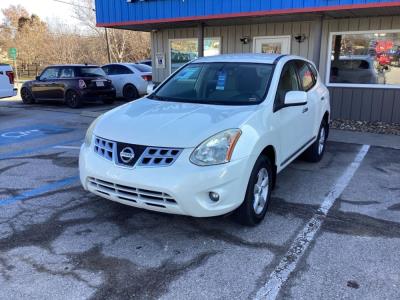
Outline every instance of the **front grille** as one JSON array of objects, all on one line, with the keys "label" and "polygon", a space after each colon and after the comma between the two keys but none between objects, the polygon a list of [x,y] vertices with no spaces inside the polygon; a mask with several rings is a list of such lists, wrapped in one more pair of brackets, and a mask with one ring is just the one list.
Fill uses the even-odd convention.
[{"label": "front grille", "polygon": [[98,137],[95,137],[95,140],[94,151],[101,156],[108,160],[113,161],[114,161],[114,156],[116,149],[116,143],[112,141],[106,140],[102,138]]},{"label": "front grille", "polygon": [[[113,162],[118,165],[133,168],[134,166],[143,167],[164,167],[171,166],[176,161],[183,150],[182,148],[168,148],[136,145],[112,141],[96,136],[94,146],[94,152],[106,159]],[[124,160],[122,152],[126,151],[128,150],[133,156],[131,160]]]},{"label": "front grille", "polygon": [[138,165],[141,166],[156,166],[154,167],[163,166],[169,166],[173,164],[176,160],[182,151],[182,149],[159,148],[155,147],[147,147],[141,158],[139,160]]},{"label": "front grille", "polygon": [[165,208],[167,204],[170,205],[177,205],[176,201],[168,194],[162,192],[154,191],[116,184],[111,182],[106,181],[91,177],[89,177],[88,182],[89,186],[99,193],[109,196],[113,196],[121,200],[130,201],[136,203],[145,204],[149,206],[160,207]]}]

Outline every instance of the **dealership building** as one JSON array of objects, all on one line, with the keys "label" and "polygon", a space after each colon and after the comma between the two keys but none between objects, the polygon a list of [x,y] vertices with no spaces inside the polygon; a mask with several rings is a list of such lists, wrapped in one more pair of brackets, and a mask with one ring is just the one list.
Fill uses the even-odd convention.
[{"label": "dealership building", "polygon": [[116,28],[151,32],[151,43],[153,70],[153,81],[160,82],[180,66],[196,57],[232,53],[276,53],[300,55],[313,61],[318,68],[323,81],[330,89],[333,118],[373,121],[400,122],[400,1],[370,0],[283,0],[279,1],[265,0],[96,0],[97,25],[101,27]]}]

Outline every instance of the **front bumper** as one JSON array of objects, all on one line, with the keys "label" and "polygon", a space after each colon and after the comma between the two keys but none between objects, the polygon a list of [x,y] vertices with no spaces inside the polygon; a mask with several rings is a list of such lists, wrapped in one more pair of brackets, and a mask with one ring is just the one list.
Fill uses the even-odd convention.
[{"label": "front bumper", "polygon": [[[79,161],[80,177],[83,187],[87,190],[104,198],[127,205],[160,212],[201,217],[208,217],[222,215],[232,211],[241,205],[244,198],[252,166],[250,157],[217,166],[201,167],[189,163],[189,157],[193,149],[185,149],[175,163],[168,167],[143,167],[127,168],[118,166],[95,153],[92,149],[82,144]],[[220,194],[220,199],[217,203],[210,200],[209,195],[211,191]]]}]

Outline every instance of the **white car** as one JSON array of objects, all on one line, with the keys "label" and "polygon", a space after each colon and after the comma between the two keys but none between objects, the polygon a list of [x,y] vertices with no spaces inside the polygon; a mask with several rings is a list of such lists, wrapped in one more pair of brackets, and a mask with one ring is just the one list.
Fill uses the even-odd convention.
[{"label": "white car", "polygon": [[187,64],[163,82],[151,95],[108,112],[94,121],[88,129],[84,143],[81,148],[79,164],[81,183],[85,189],[97,195],[123,204],[155,211],[199,217],[206,217],[222,215],[236,210],[236,215],[243,224],[255,225],[264,218],[277,174],[303,153],[307,160],[317,162],[323,157],[329,129],[330,113],[329,92],[322,82],[312,62],[296,56],[253,54],[228,55],[200,58]]},{"label": "white car", "polygon": [[116,63],[102,66],[102,68],[112,82],[116,90],[116,96],[122,98],[130,100],[139,98],[139,97],[147,94],[147,90],[148,84],[152,82],[152,68],[144,64],[126,63]]},{"label": "white car", "polygon": [[14,74],[13,70],[11,66],[7,64],[0,64],[0,99],[3,98],[12,97],[17,95],[17,90],[14,86]]}]

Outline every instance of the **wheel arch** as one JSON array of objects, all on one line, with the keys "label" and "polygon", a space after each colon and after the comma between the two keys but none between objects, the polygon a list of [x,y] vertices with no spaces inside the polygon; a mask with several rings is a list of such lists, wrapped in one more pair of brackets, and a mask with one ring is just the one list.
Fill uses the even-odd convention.
[{"label": "wheel arch", "polygon": [[273,169],[273,188],[275,187],[277,174],[277,164],[276,162],[277,160],[275,147],[273,145],[269,145],[265,147],[264,148],[260,154],[260,155],[265,156],[269,159]]},{"label": "wheel arch", "polygon": [[80,95],[79,91],[76,89],[71,87],[67,89],[64,91],[64,101],[66,97],[66,95],[70,92],[74,92],[78,94],[79,95]]}]

